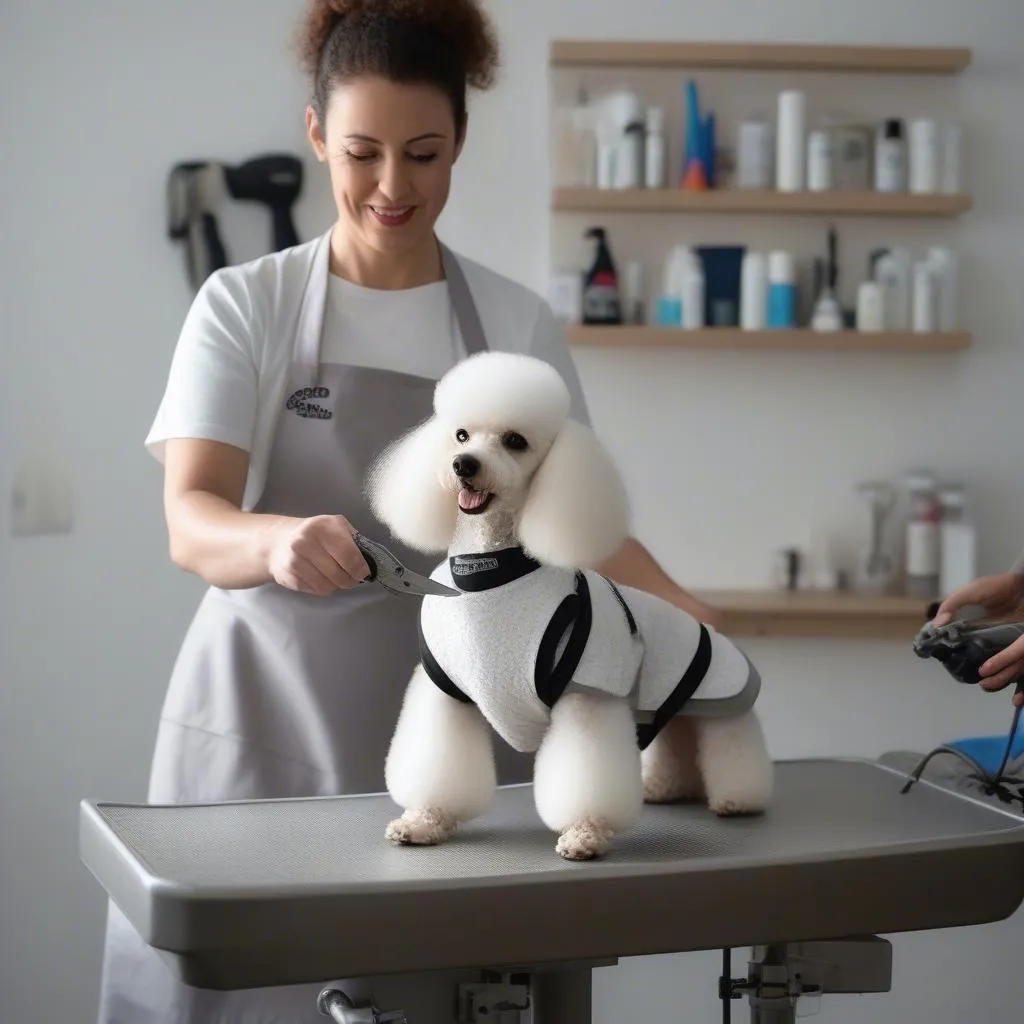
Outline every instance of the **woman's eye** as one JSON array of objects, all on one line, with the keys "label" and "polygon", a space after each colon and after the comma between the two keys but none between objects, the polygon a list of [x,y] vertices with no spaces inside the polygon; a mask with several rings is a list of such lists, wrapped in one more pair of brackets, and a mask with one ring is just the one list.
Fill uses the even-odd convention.
[{"label": "woman's eye", "polygon": [[503,444],[511,450],[518,451],[523,451],[527,449],[528,443],[526,439],[520,434],[516,432],[508,432],[503,437]]},{"label": "woman's eye", "polygon": [[353,151],[349,150],[347,154],[349,158],[357,162],[364,163],[374,159],[377,154],[370,152]]},{"label": "woman's eye", "polygon": [[438,154],[434,153],[427,154],[412,154],[411,157],[415,162],[422,163],[429,163],[435,161],[437,158]]},{"label": "woman's eye", "polygon": [[456,437],[457,441],[461,443],[465,443],[469,438],[468,432],[464,429],[461,428],[456,431]]}]

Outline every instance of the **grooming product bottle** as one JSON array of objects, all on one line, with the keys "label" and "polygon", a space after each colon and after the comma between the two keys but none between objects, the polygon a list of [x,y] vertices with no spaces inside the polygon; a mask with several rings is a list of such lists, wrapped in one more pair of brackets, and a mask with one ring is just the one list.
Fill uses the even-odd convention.
[{"label": "grooming product bottle", "polygon": [[885,327],[884,306],[884,297],[881,285],[874,281],[864,281],[859,286],[857,294],[856,321],[856,327],[859,332],[876,333],[884,331]]},{"label": "grooming product bottle", "polygon": [[909,501],[909,510],[906,528],[906,557],[905,570],[907,595],[911,597],[931,599],[937,596],[940,577],[940,526],[942,511],[936,490],[936,481],[929,472],[910,472],[905,478]]},{"label": "grooming product bottle", "polygon": [[641,325],[646,321],[643,278],[643,265],[636,261],[627,262],[625,277],[625,292],[624,315],[625,322],[636,325]]},{"label": "grooming product bottle", "polygon": [[815,301],[810,327],[816,331],[837,331],[843,328],[843,313],[836,294],[836,288],[838,280],[837,238],[835,226],[830,226],[828,234],[828,256],[825,279]]},{"label": "grooming product bottle", "polygon": [[681,250],[682,312],[682,326],[687,329],[698,329],[705,326],[705,280],[701,262],[693,251],[685,247]]},{"label": "grooming product bottle", "polygon": [[903,248],[894,248],[884,252],[875,263],[875,279],[882,285],[884,298],[886,330],[895,331],[907,331],[911,326],[912,294],[912,265],[909,251]]},{"label": "grooming product bottle", "polygon": [[657,301],[655,318],[659,326],[680,327],[682,323],[682,260],[680,251],[678,247],[671,250],[665,262],[662,294]]},{"label": "grooming product bottle", "polygon": [[795,271],[792,254],[786,251],[776,250],[770,253],[768,259],[768,281],[767,326],[771,328],[792,328],[795,324],[796,298]]},{"label": "grooming product bottle", "polygon": [[748,250],[744,256],[741,269],[740,327],[745,330],[758,330],[766,327],[768,292],[767,263],[764,253]]},{"label": "grooming product bottle", "polygon": [[950,484],[940,490],[939,497],[942,513],[940,529],[940,573],[939,596],[944,597],[965,586],[976,578],[976,529],[969,515],[964,490],[960,485]]},{"label": "grooming product bottle", "polygon": [[666,157],[666,150],[664,134],[664,110],[659,107],[651,107],[647,112],[644,169],[646,188],[664,188],[667,180]]},{"label": "grooming product bottle", "polygon": [[766,119],[755,117],[744,120],[740,126],[738,136],[737,187],[741,189],[760,190],[772,189],[774,169],[772,149],[772,127]]},{"label": "grooming product bottle", "polygon": [[928,248],[927,259],[932,271],[937,293],[936,305],[937,309],[937,330],[945,332],[958,330],[958,259],[955,251],[947,247],[936,247]]},{"label": "grooming product bottle", "polygon": [[963,131],[961,126],[957,124],[946,124],[942,130],[940,190],[943,194],[957,194],[963,191]]},{"label": "grooming product bottle", "polygon": [[778,112],[776,166],[776,189],[785,192],[801,191],[805,185],[805,145],[806,95],[800,90],[788,90],[780,93],[778,99]]},{"label": "grooming product bottle", "polygon": [[613,141],[613,162],[612,187],[619,189],[643,188],[645,138],[643,110],[639,95],[629,90],[620,90],[603,97],[604,116],[611,128],[610,136]]},{"label": "grooming product bottle", "polygon": [[830,133],[822,128],[809,134],[807,148],[807,188],[812,191],[825,191],[832,188],[832,170],[833,160],[832,139]]},{"label": "grooming product bottle", "polygon": [[939,140],[937,123],[932,119],[922,118],[913,120],[910,125],[909,136],[909,192],[916,194],[930,194],[938,191],[939,183]]},{"label": "grooming product bottle", "polygon": [[875,151],[875,190],[881,192],[897,192],[903,189],[905,161],[904,157],[903,124],[900,119],[889,119],[882,124],[877,132]]},{"label": "grooming product bottle", "polygon": [[917,333],[934,332],[937,328],[937,306],[935,281],[931,265],[926,260],[915,263],[913,271],[913,291],[912,330]]},{"label": "grooming product bottle", "polygon": [[621,304],[618,277],[614,261],[607,243],[606,230],[601,227],[593,227],[586,232],[585,237],[595,239],[595,249],[592,263],[584,278],[582,307],[584,324],[614,325],[622,322]]}]

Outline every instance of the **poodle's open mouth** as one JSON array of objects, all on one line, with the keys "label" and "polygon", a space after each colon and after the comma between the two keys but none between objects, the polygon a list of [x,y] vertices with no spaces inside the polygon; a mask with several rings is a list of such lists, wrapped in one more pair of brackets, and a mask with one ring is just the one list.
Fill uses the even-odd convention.
[{"label": "poodle's open mouth", "polygon": [[493,492],[480,491],[468,485],[463,485],[459,493],[458,501],[460,509],[463,513],[473,515],[482,514],[490,505],[494,497]]}]

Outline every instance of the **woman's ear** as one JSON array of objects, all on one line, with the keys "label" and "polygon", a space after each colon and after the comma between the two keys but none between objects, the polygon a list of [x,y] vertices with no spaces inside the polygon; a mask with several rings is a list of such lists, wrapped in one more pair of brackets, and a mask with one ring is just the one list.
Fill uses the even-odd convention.
[{"label": "woman's ear", "polygon": [[442,485],[441,470],[448,432],[432,417],[388,446],[375,461],[368,475],[366,491],[373,514],[384,523],[395,537],[412,549],[425,553],[443,553],[448,549],[457,519],[457,501],[455,495]]},{"label": "woman's ear", "polygon": [[524,550],[542,563],[569,568],[597,568],[615,553],[627,539],[630,527],[630,508],[624,484],[609,454],[590,428],[572,420],[566,420],[548,453],[534,475],[519,519],[518,534]]}]

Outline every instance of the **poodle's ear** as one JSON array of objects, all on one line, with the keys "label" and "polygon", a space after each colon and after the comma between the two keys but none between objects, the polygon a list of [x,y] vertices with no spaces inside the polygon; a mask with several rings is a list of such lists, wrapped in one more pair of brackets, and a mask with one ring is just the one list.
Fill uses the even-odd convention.
[{"label": "poodle's ear", "polygon": [[630,526],[630,508],[624,484],[609,454],[590,428],[570,419],[566,421],[536,472],[520,514],[518,534],[524,550],[542,563],[569,568],[596,568],[614,554],[627,539]]},{"label": "poodle's ear", "polygon": [[451,492],[442,486],[440,470],[448,432],[432,417],[389,445],[375,461],[368,474],[366,492],[373,514],[384,523],[396,538],[412,549],[425,553],[444,552],[448,549],[457,519],[457,501]]}]

